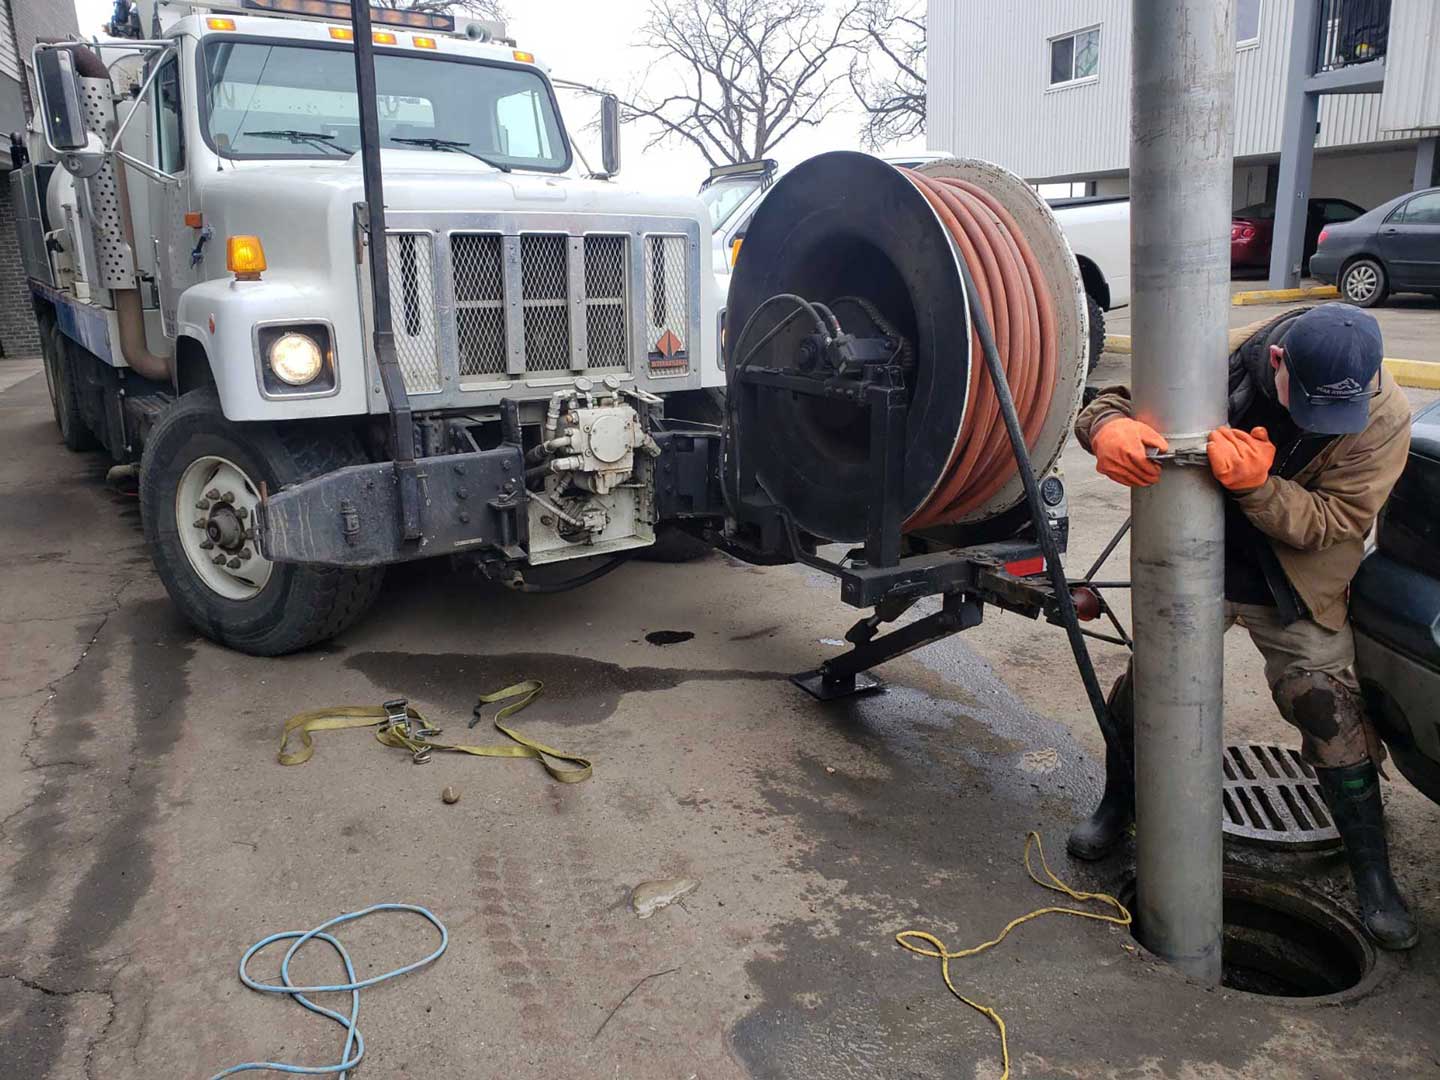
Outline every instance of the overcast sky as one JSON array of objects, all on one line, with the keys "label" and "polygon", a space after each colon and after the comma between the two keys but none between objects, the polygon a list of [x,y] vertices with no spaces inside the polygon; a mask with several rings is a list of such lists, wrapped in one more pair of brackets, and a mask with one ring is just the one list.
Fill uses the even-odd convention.
[{"label": "overcast sky", "polygon": [[[509,29],[521,48],[532,51],[554,76],[625,91],[656,58],[649,50],[632,46],[646,9],[645,0],[511,0]],[[655,129],[629,124],[622,131],[622,181],[647,189],[695,191],[709,169],[700,153],[677,141],[647,152],[642,149]],[[858,130],[862,119],[852,101],[851,109],[831,115],[819,128],[799,128],[783,142],[775,155],[785,165],[828,149],[858,149]],[[567,125],[598,169],[598,151],[590,149],[596,140],[579,130],[593,120],[597,109],[589,100],[565,99]],[[110,0],[74,0],[83,36],[99,33],[114,7]],[[847,85],[836,89],[848,96]]]}]

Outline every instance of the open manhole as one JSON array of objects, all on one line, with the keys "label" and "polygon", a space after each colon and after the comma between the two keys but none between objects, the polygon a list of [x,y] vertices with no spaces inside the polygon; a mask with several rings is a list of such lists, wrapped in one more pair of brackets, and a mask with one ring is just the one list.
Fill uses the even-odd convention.
[{"label": "open manhole", "polygon": [[1339,847],[1342,843],[1325,805],[1313,768],[1292,748],[1269,745],[1227,745],[1222,758],[1223,780],[1224,833],[1240,842],[1265,847],[1292,850],[1316,850]]},{"label": "open manhole", "polygon": [[[1288,882],[1245,870],[1227,868],[1224,878],[1223,985],[1227,988],[1293,1004],[1327,1004],[1350,1000],[1369,991],[1378,977],[1377,954],[1357,919],[1339,905]],[[1121,898],[1135,915],[1134,936],[1143,942],[1132,882]]]}]

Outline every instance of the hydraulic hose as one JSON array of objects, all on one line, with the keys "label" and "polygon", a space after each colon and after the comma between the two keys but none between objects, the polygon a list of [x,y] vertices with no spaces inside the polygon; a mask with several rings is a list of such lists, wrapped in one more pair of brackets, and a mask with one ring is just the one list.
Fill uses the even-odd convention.
[{"label": "hydraulic hose", "polygon": [[[1058,375],[1058,328],[1052,290],[1022,229],[1001,202],[980,186],[958,178],[936,177],[901,169],[930,204],[958,248],[973,312],[977,305],[994,331],[994,344],[1011,391],[1025,446],[1033,449],[1047,419]],[[1013,475],[1014,461],[1008,444],[1006,418],[995,380],[984,374],[981,320],[972,317],[972,361],[968,375],[969,403],[952,456],[931,494],[904,525],[907,531],[956,522],[989,500]]]},{"label": "hydraulic hose", "polygon": [[1048,524],[1046,511],[1030,460],[1022,416],[1014,398],[1006,370],[977,281],[972,274],[967,261],[962,260],[958,267],[965,283],[972,322],[989,377],[988,382],[1023,485],[1026,500],[1036,527],[1038,545],[1041,549],[1062,624],[1093,713],[1108,745],[1117,745],[1118,735],[1079,624],[1056,538]]}]

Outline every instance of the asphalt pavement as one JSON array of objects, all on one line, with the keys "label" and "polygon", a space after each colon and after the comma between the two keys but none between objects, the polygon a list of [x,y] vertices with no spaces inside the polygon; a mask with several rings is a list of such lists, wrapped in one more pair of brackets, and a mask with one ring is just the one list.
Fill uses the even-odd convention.
[{"label": "asphalt pavement", "polygon": [[[335,642],[298,656],[264,661],[215,648],[177,618],[148,564],[135,501],[104,486],[105,460],[61,447],[40,376],[0,389],[0,831],[0,1076],[26,1079],[202,1077],[247,1059],[333,1062],[341,1041],[336,1025],[240,986],[235,964],[252,941],[383,900],[425,904],[449,925],[450,950],[432,967],[366,992],[360,1019],[368,1051],[360,1076],[555,1078],[998,1078],[995,1030],[945,991],[938,964],[899,949],[896,931],[924,928],[956,948],[991,937],[1011,918],[1056,899],[1030,882],[1020,862],[1026,831],[1039,830],[1059,876],[1083,888],[1122,889],[1128,856],[1088,868],[1065,858],[1062,838],[1097,796],[1099,742],[1058,629],[1006,615],[886,666],[886,693],[821,707],[785,680],[834,652],[853,617],[830,581],[800,568],[749,568],[716,555],[689,565],[630,564],[587,588],[554,596],[521,596],[421,565],[392,572],[375,612]],[[1388,786],[1397,874],[1419,913],[1426,939],[1411,957],[1385,963],[1371,991],[1344,1007],[1303,1008],[1187,983],[1139,950],[1124,930],[1087,920],[1040,919],[986,955],[951,965],[956,984],[1006,1017],[1016,1077],[1328,1080],[1434,1076],[1440,1069],[1440,888],[1434,872],[1440,811],[1399,780]],[[545,694],[511,723],[528,736],[595,760],[593,780],[559,786],[532,761],[441,756],[421,767],[362,732],[323,733],[310,763],[286,769],[274,760],[283,721],[297,710],[407,696],[455,738],[497,740],[464,727],[476,695],[525,677],[545,680]],[[1125,519],[1129,500],[1073,447],[1066,458],[1074,523],[1071,565],[1083,565]],[[1227,702],[1232,738],[1292,742],[1264,690],[1254,649],[1238,637],[1227,652]],[[341,931],[362,975],[387,969],[429,951],[424,925],[389,917]],[[699,889],[641,921],[628,906],[635,885],[671,877],[698,880]],[[1285,865],[1317,890],[1349,902],[1345,872],[1333,857]],[[330,982],[339,965],[320,955],[297,964],[297,978]],[[1107,678],[1124,666],[1123,650],[1101,646],[1096,661]]]}]

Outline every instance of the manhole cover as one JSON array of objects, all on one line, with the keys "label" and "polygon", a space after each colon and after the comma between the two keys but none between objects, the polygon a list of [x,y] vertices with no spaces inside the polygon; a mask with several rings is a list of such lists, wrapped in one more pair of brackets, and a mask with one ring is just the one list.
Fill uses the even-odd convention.
[{"label": "manhole cover", "polygon": [[1340,846],[1341,841],[1325,805],[1312,767],[1303,761],[1297,751],[1275,745],[1227,745],[1223,758],[1224,833],[1238,840],[1262,846],[1298,850],[1312,850]]}]

